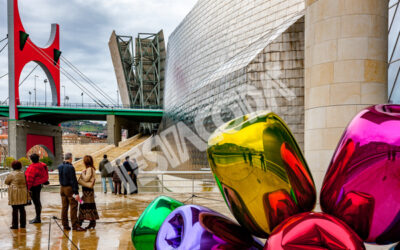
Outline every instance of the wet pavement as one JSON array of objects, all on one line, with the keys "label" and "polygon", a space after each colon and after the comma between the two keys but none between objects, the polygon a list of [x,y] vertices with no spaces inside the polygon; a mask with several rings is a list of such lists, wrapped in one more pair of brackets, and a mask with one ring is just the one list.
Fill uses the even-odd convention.
[{"label": "wet pavement", "polygon": [[[161,194],[146,194],[130,195],[126,196],[122,195],[118,196],[111,194],[96,193],[96,200],[100,219],[97,223],[96,229],[83,232],[67,231],[63,231],[58,227],[57,222],[61,227],[61,221],[52,219],[53,216],[60,218],[61,204],[61,200],[58,192],[42,192],[42,204],[43,208],[42,217],[42,224],[28,225],[26,229],[13,230],[9,229],[11,222],[11,208],[8,204],[7,197],[0,199],[0,250],[13,249],[76,249],[75,245],[80,249],[134,249],[131,242],[131,231],[138,217],[141,213],[152,200]],[[228,209],[219,193],[200,193],[198,198],[190,199],[191,194],[169,194],[167,195],[188,204],[194,204],[203,205],[222,213],[231,217]],[[27,220],[34,218],[34,206],[26,206]],[[87,226],[87,222],[82,225]]]},{"label": "wet pavement", "polygon": [[[48,189],[42,193],[42,203],[43,209],[42,220],[42,224],[28,225],[26,229],[13,230],[9,229],[11,222],[11,207],[9,206],[7,197],[0,199],[0,250],[17,249],[54,249],[80,249],[84,250],[99,249],[135,249],[131,242],[131,231],[138,217],[151,201],[161,194],[146,194],[130,195],[126,196],[122,195],[116,196],[110,193],[104,194],[100,192],[96,192],[96,200],[100,219],[97,224],[96,229],[83,232],[67,231],[63,231],[58,227],[57,222],[61,227],[61,221],[52,219],[50,224],[50,219],[54,216],[60,218],[61,204],[60,197],[55,188]],[[206,206],[231,218],[232,217],[221,195],[213,192],[207,193],[206,192],[196,194],[198,197],[191,199],[191,194],[165,194],[187,204],[194,204]],[[390,249],[390,246],[379,246],[367,245],[367,250],[385,250]],[[26,206],[28,220],[34,217],[34,206]],[[87,226],[87,222],[82,226]]]}]

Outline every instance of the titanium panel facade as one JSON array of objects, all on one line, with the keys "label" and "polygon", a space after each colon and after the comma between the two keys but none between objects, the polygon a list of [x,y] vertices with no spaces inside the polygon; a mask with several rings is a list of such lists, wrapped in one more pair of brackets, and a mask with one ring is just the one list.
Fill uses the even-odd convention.
[{"label": "titanium panel facade", "polygon": [[400,104],[400,38],[400,0],[389,0],[389,35],[388,42],[389,40],[388,49],[389,68],[388,71],[388,82],[389,100],[390,102]]},{"label": "titanium panel facade", "polygon": [[[304,140],[304,0],[239,0],[229,1],[199,0],[195,6],[169,38],[167,53],[166,83],[164,101],[165,115],[158,135],[170,141],[169,146],[177,144],[167,131],[182,121],[193,133],[190,138],[192,143],[187,143],[190,163],[181,159],[179,170],[195,170],[208,167],[206,155],[200,148],[206,144],[210,133],[223,123],[247,113],[260,110],[270,110],[281,116],[290,127],[302,148]],[[170,164],[169,168],[177,168],[176,164]],[[178,152],[177,148],[173,146],[173,151]]]}]

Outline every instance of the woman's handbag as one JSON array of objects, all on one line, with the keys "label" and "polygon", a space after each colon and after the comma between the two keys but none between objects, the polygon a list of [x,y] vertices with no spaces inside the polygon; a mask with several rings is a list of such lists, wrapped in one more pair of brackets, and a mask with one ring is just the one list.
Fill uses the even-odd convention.
[{"label": "woman's handbag", "polygon": [[32,202],[29,190],[27,193],[27,203],[25,205],[27,206],[32,205]]},{"label": "woman's handbag", "polygon": [[95,174],[92,168],[88,168],[86,171],[88,171],[90,169],[91,173],[91,175],[89,179],[89,181],[85,181],[82,177],[83,173],[83,171],[78,180],[78,184],[79,184],[84,187],[88,188],[93,189],[95,184],[95,179],[93,175],[95,175]]}]

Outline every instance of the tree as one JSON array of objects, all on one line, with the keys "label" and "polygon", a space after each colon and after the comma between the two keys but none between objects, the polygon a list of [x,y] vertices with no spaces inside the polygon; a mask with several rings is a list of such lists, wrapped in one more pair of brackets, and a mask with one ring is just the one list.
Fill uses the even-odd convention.
[{"label": "tree", "polygon": [[52,166],[53,162],[53,160],[49,157],[42,157],[44,158],[40,159],[40,163],[41,162],[45,163],[48,167]]},{"label": "tree", "polygon": [[23,167],[29,166],[31,164],[30,160],[26,157],[22,157],[17,161],[20,161]]},{"label": "tree", "polygon": [[9,168],[11,167],[13,161],[14,161],[16,160],[12,157],[6,157],[5,160],[5,166]]}]

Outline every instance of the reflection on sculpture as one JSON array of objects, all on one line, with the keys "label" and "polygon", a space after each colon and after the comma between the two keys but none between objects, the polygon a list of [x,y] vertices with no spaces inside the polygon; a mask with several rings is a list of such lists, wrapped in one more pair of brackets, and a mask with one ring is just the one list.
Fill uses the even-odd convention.
[{"label": "reflection on sculpture", "polygon": [[136,249],[145,250],[153,250],[154,248],[156,237],[159,230],[166,217],[174,210],[184,204],[169,197],[164,196],[160,196],[151,202],[145,210],[141,215],[135,225],[132,231],[132,241]]},{"label": "reflection on sculpture", "polygon": [[279,225],[273,232],[264,248],[266,250],[279,250],[296,249],[300,250],[321,249],[340,249],[359,250],[366,249],[362,241],[352,229],[340,220],[330,215],[321,213],[303,213],[291,217]]},{"label": "reflection on sculpture", "polygon": [[194,205],[186,205],[176,209],[166,218],[159,231],[157,236],[155,248],[159,250],[170,249],[183,249],[181,250],[192,249],[206,250],[213,249],[252,249],[250,250],[262,249],[261,243],[256,240],[241,226],[220,214],[205,207]]},{"label": "reflection on sculpture", "polygon": [[323,211],[336,216],[352,227],[360,236],[363,240],[380,244],[387,244],[400,241],[400,119],[400,106],[394,105],[376,105],[361,111],[350,123],[344,133],[335,152],[324,181],[321,193],[321,207]]},{"label": "reflection on sculpture", "polygon": [[[388,244],[400,241],[400,105],[377,105],[361,111],[348,126],[336,150],[324,180],[321,195],[321,208],[326,213],[312,213],[316,198],[314,183],[306,163],[295,140],[284,122],[275,114],[266,112],[250,114],[227,123],[219,128],[209,139],[207,156],[218,186],[229,208],[241,226],[207,208],[196,206],[180,206],[167,217],[158,233],[156,243],[156,249],[261,249],[261,244],[251,236],[269,237],[264,250],[293,249],[343,249],[360,250],[365,249],[363,241],[381,244]],[[152,241],[147,243],[148,248],[154,245],[154,233],[158,229],[151,231]]]},{"label": "reflection on sculpture", "polygon": [[316,194],[313,180],[303,156],[293,136],[283,121],[275,114],[267,112],[246,115],[231,121],[220,127],[210,138],[208,144],[208,155],[209,163],[217,181],[221,185],[222,193],[231,211],[240,224],[245,227],[252,233],[259,237],[267,237],[278,224],[291,215],[312,210],[316,200]]}]

